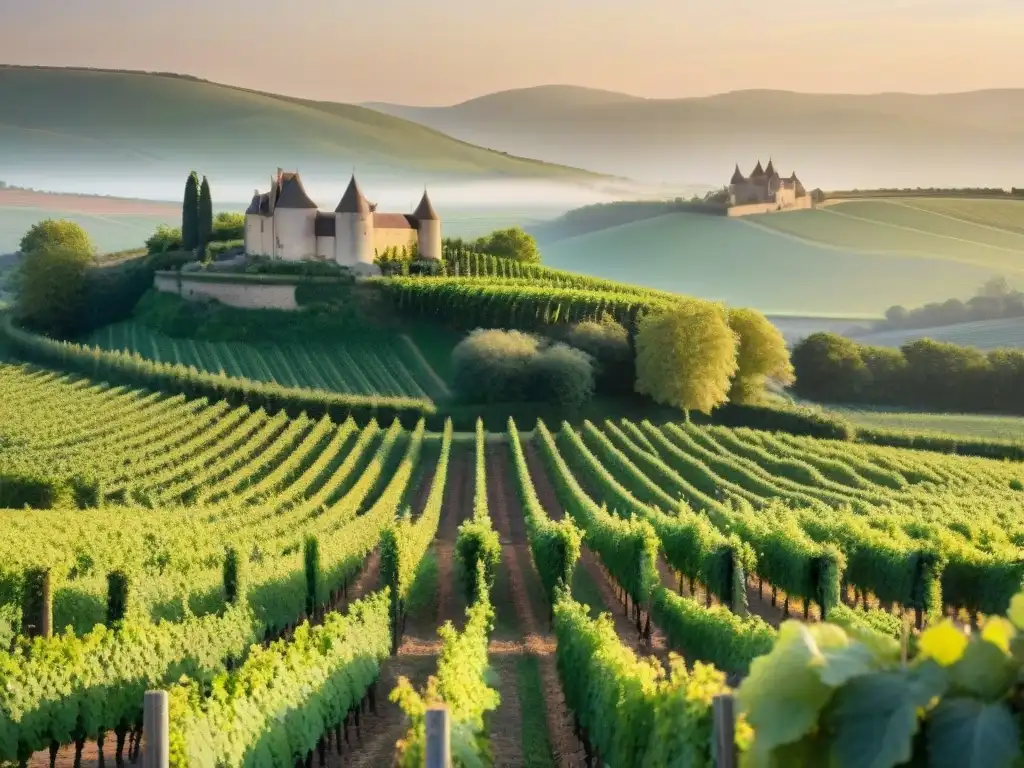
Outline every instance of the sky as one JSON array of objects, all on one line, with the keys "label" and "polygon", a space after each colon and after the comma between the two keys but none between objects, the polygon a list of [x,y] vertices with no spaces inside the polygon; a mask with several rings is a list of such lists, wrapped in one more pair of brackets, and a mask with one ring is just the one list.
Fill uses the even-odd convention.
[{"label": "sky", "polygon": [[418,105],[447,105],[495,91],[555,83],[603,88],[651,98],[699,96],[741,89],[767,88],[809,92],[873,93],[891,91],[930,93],[1024,86],[1024,0],[571,0],[174,0],[0,0],[0,63],[134,69],[191,74],[224,83],[301,97],[346,102],[382,101]]}]

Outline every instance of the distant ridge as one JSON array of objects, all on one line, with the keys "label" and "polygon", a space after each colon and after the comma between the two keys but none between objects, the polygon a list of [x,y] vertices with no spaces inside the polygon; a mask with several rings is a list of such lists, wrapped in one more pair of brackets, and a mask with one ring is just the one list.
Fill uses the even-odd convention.
[{"label": "distant ridge", "polygon": [[0,154],[4,159],[3,173],[45,173],[53,176],[101,173],[107,176],[178,176],[194,167],[221,178],[265,178],[277,165],[301,168],[305,175],[347,175],[355,164],[363,178],[415,178],[419,183],[472,178],[508,178],[589,181],[598,176],[583,170],[494,151],[442,134],[437,130],[355,105],[313,101],[223,85],[190,75],[84,68],[31,67],[0,65]]},{"label": "distant ridge", "polygon": [[956,186],[1024,186],[1024,97],[1024,89],[996,89],[940,94],[881,93],[875,94],[818,94],[766,89],[739,90],[710,96],[679,98],[643,98],[621,93],[561,85],[501,91],[445,107],[418,107],[376,103],[373,109],[424,124],[461,139],[510,152],[653,182],[725,184],[736,162],[747,171],[759,159],[774,158],[786,174],[795,170],[811,187],[842,188]]}]

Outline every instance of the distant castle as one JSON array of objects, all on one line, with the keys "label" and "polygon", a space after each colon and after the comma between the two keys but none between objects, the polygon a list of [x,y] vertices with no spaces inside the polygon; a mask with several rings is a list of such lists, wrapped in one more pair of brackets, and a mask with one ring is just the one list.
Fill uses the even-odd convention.
[{"label": "distant castle", "polygon": [[789,178],[783,178],[777,173],[771,160],[764,169],[759,160],[749,177],[744,177],[737,164],[728,187],[729,206],[758,206],[768,210],[778,210],[811,207],[806,191],[794,172]]},{"label": "distant castle", "polygon": [[441,223],[425,191],[417,209],[411,214],[377,212],[377,206],[367,201],[353,175],[334,212],[321,212],[308,195],[297,172],[284,172],[279,168],[276,176],[272,177],[270,191],[262,194],[256,191],[246,212],[244,242],[246,254],[267,256],[292,261],[307,259],[331,260],[364,274],[378,273],[379,269],[374,263],[374,255],[390,248],[416,248],[419,258],[439,260],[442,252]]}]

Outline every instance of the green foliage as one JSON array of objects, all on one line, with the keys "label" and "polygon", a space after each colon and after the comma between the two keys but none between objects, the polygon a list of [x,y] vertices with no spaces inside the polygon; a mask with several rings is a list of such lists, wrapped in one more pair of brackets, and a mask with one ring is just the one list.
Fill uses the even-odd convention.
[{"label": "green foliage", "polygon": [[656,402],[675,406],[684,410],[708,413],[727,399],[730,381],[737,369],[737,345],[722,308],[707,302],[687,300],[667,312],[645,316],[640,323],[636,341],[637,392],[651,396]]},{"label": "green foliage", "polygon": [[393,650],[397,650],[414,583],[421,572],[421,567],[437,531],[443,504],[453,433],[451,421],[447,420],[445,425],[440,453],[428,496],[420,515],[414,523],[405,515],[384,530],[380,544],[380,563],[381,583],[389,588],[391,596],[391,610]]},{"label": "green foliage", "polygon": [[471,603],[479,599],[480,581],[477,573],[482,573],[487,593],[491,591],[501,559],[501,547],[499,535],[493,528],[488,512],[486,483],[485,438],[482,421],[477,420],[475,455],[474,513],[472,517],[459,525],[455,548],[455,556],[467,601]]},{"label": "green foliage", "polygon": [[182,248],[188,251],[194,251],[200,244],[200,232],[199,209],[200,185],[198,174],[193,170],[187,178],[184,192],[182,208],[182,224],[181,228]]},{"label": "green foliage", "polygon": [[554,605],[557,589],[569,589],[573,582],[573,575],[581,553],[582,534],[569,517],[556,523],[549,518],[538,498],[532,481],[515,422],[509,417],[507,433],[518,495],[524,514],[531,552],[538,571],[543,589],[550,605]]},{"label": "green foliage", "polygon": [[[714,766],[711,705],[714,695],[728,693],[723,673],[698,661],[690,673],[682,660],[672,654],[670,674],[653,658],[640,659],[618,639],[611,617],[605,614],[595,620],[590,618],[585,607],[564,596],[555,606],[556,661],[568,707],[572,710],[589,745],[591,754],[598,753],[603,765],[661,768],[684,765],[705,768]],[[741,722],[737,730],[737,749],[743,750],[747,736]]]},{"label": "green foliage", "polygon": [[678,296],[595,279],[571,275],[550,280],[483,278],[470,279],[451,277],[426,278],[420,277],[380,278],[370,283],[378,286],[400,311],[406,314],[443,321],[457,329],[490,328],[496,327],[529,331],[609,317],[629,328],[640,314],[672,308],[680,300]]},{"label": "green foliage", "polygon": [[350,712],[361,706],[371,686],[375,683],[391,643],[388,615],[389,596],[385,590],[353,603],[346,614],[328,613],[317,627],[303,623],[288,641],[280,640],[265,648],[255,646],[239,669],[214,677],[209,695],[194,681],[184,681],[170,690],[170,765],[175,768],[223,766],[233,768],[251,765],[293,765],[310,755],[327,732],[344,723]]},{"label": "green foliage", "polygon": [[756,402],[763,396],[764,386],[769,379],[786,386],[793,382],[794,375],[785,340],[780,331],[759,312],[751,309],[730,309],[728,313],[728,324],[738,338],[737,357],[737,367],[728,397],[731,402],[744,403]]},{"label": "green foliage", "polygon": [[210,242],[213,231],[213,221],[212,200],[210,186],[206,176],[203,176],[199,192],[198,203],[198,245],[205,245]]},{"label": "green foliage", "polygon": [[111,629],[100,624],[79,638],[69,631],[50,638],[20,639],[12,652],[0,651],[0,666],[5,684],[0,689],[0,760],[15,762],[47,748],[51,742],[68,743],[74,735],[93,740],[102,732],[124,733],[129,724],[141,723],[144,691],[168,685],[183,675],[204,683],[223,667],[223,660],[229,656],[240,657],[257,638],[257,626],[251,611],[239,605],[219,615],[187,618],[180,622],[147,623],[128,620]]},{"label": "green foliage", "polygon": [[240,254],[244,248],[244,241],[240,239],[236,240],[218,241],[211,241],[207,243],[205,250],[206,259],[209,261],[216,261],[219,257],[232,251]]},{"label": "green foliage", "polygon": [[536,240],[519,227],[507,228],[509,229],[496,230],[486,236],[479,238],[475,244],[475,249],[479,252],[491,255],[499,258],[527,264],[539,264],[541,260]]},{"label": "green foliage", "polygon": [[739,690],[740,704],[755,734],[752,749],[753,765],[768,765],[780,760],[796,768],[820,765],[824,755],[836,766],[923,764],[957,766],[992,765],[1011,766],[1019,759],[1021,739],[1019,703],[1021,673],[1020,632],[1024,627],[1024,593],[1014,597],[1007,619],[996,616],[985,621],[979,633],[966,635],[947,619],[925,630],[917,641],[917,655],[908,663],[902,662],[899,642],[853,628],[845,630],[832,624],[810,625],[784,622],[772,652],[756,660]]},{"label": "green foliage", "polygon": [[27,252],[20,269],[20,283],[17,301],[17,313],[22,322],[31,327],[46,333],[61,335],[73,332],[80,322],[79,317],[84,307],[87,273],[94,259],[92,252],[72,245],[52,243],[42,245]]},{"label": "green foliage", "polygon": [[638,606],[646,604],[654,586],[659,580],[656,568],[659,544],[655,531],[647,521],[636,517],[624,519],[608,514],[604,508],[597,505],[583,489],[560,453],[554,439],[543,422],[537,422],[535,437],[560,503],[582,531],[585,543],[596,553],[607,570]]},{"label": "green foliage", "polygon": [[571,325],[565,337],[566,343],[589,354],[594,359],[595,371],[595,387],[598,392],[613,395],[623,395],[634,391],[636,377],[634,355],[627,329],[609,317],[605,317],[598,321],[587,321]]},{"label": "green foliage", "polygon": [[351,415],[364,419],[378,417],[389,420],[398,416],[404,417],[412,423],[424,414],[432,413],[436,410],[430,400],[409,398],[388,398],[342,394],[288,387],[229,377],[222,374],[202,373],[182,365],[152,362],[128,353],[107,351],[68,342],[60,342],[30,333],[15,327],[8,317],[2,327],[12,346],[25,358],[57,365],[63,369],[100,377],[113,382],[214,399],[222,399],[235,404],[248,404],[251,408],[284,409],[295,416],[304,411],[315,419],[327,414],[339,422]]},{"label": "green foliage", "polygon": [[45,219],[34,224],[21,239],[19,249],[22,253],[27,254],[56,247],[91,256],[95,255],[95,247],[85,230],[78,224],[72,221],[66,220]]},{"label": "green foliage", "polygon": [[487,737],[485,714],[497,708],[500,701],[497,691],[491,686],[487,652],[489,634],[493,630],[494,612],[482,561],[476,570],[476,599],[466,611],[467,620],[463,632],[459,633],[449,621],[439,629],[441,648],[437,664],[437,675],[429,677],[423,692],[416,692],[406,677],[399,677],[397,687],[390,693],[390,700],[398,703],[412,724],[405,738],[398,743],[399,755],[398,764],[404,768],[419,768],[425,761],[425,714],[428,706],[442,702],[448,707],[451,727],[451,745],[453,765],[463,768],[491,764],[493,759]]},{"label": "green foliage", "polygon": [[167,251],[179,250],[183,248],[183,241],[182,232],[180,227],[175,228],[164,225],[159,225],[154,233],[145,242],[147,252],[151,255],[168,252]]},{"label": "green foliage", "polygon": [[584,353],[560,343],[550,343],[538,337],[517,331],[476,329],[456,346],[452,353],[453,384],[460,398],[466,402],[485,402],[550,401],[569,409],[579,408],[592,397],[594,386],[592,360]]},{"label": "green foliage", "polygon": [[672,647],[684,650],[688,660],[708,663],[728,673],[745,675],[754,659],[770,652],[777,636],[776,631],[762,619],[756,616],[740,617],[724,606],[704,607],[695,600],[674,594],[663,587],[657,587],[652,594],[651,611],[652,620],[665,632]]},{"label": "green foliage", "polygon": [[223,211],[213,216],[211,237],[212,241],[231,241],[244,239],[245,230],[245,214],[236,212],[229,212]]}]

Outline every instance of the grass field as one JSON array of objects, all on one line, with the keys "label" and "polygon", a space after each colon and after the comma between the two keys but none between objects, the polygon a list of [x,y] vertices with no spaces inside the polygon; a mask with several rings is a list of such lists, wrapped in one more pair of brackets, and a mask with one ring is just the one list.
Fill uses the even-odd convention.
[{"label": "grass field", "polygon": [[938,200],[922,198],[883,200],[852,200],[825,206],[814,210],[762,215],[745,219],[744,223],[761,226],[802,240],[855,251],[862,251],[891,256],[915,256],[985,267],[1010,275],[1024,275],[1024,201],[989,200]]},{"label": "grass field", "polygon": [[353,394],[442,398],[447,395],[444,383],[431,373],[424,362],[426,358],[409,338],[398,336],[347,341],[337,344],[250,344],[239,342],[210,342],[166,337],[136,323],[126,322],[105,327],[94,334],[89,342],[104,349],[129,351],[151,360],[195,367],[199,370],[260,381],[277,383],[287,387],[304,387]]},{"label": "grass field", "polygon": [[[93,765],[114,751],[114,739],[95,741],[140,709],[145,689],[172,687],[171,727],[181,746],[253,756],[274,732],[288,759],[329,745],[351,766],[386,766],[410,724],[389,694],[402,676],[419,688],[434,673],[454,714],[461,695],[489,714],[478,727],[499,765],[552,767],[583,751],[571,728],[574,713],[602,713],[628,689],[635,718],[619,725],[619,710],[581,734],[608,759],[619,740],[630,740],[633,759],[614,759],[621,768],[662,768],[682,764],[681,751],[712,767],[710,695],[756,680],[751,665],[799,622],[832,621],[882,635],[860,646],[831,630],[830,643],[874,666],[871,646],[892,647],[886,692],[900,696],[898,636],[909,631],[908,654],[925,645],[914,617],[966,623],[976,611],[1004,612],[1024,576],[1024,464],[683,423],[616,422],[470,434],[465,439],[393,425],[297,417],[118,386],[5,363],[0,368],[0,471],[57,481],[68,473],[94,479],[97,507],[79,509],[70,496],[51,509],[0,509],[0,633],[5,645],[36,616],[22,596],[38,578],[51,584],[53,625],[70,628],[58,638],[37,640],[32,653],[5,653],[0,709],[8,718],[0,759],[36,766],[71,763],[75,752],[66,723],[82,718],[78,762]],[[458,560],[472,550],[486,557],[494,579],[479,593],[469,589]],[[651,734],[652,722],[681,725],[697,713],[703,725],[684,745]],[[668,666],[670,651],[720,671],[664,679],[657,668]],[[822,655],[804,650],[788,659],[787,674],[817,674]],[[806,699],[771,680],[760,693],[782,709]],[[214,687],[173,688],[185,669],[193,679],[223,672]],[[919,567],[924,546],[936,553],[934,570]],[[566,519],[585,534],[582,546],[570,530],[553,522]],[[608,615],[595,623],[575,601]],[[870,716],[860,707],[849,716],[860,726]],[[305,730],[282,728],[309,714]],[[343,744],[342,720],[357,729]],[[220,707],[245,716],[215,719]],[[385,587],[408,598],[388,603]],[[326,671],[345,683],[322,686]]]},{"label": "grass field", "polygon": [[900,329],[852,335],[859,342],[876,346],[897,347],[917,339],[926,338],[984,349],[1007,348],[1024,348],[1024,318],[1005,318],[918,329]]},{"label": "grass field", "polygon": [[827,410],[843,416],[858,426],[885,429],[935,433],[967,437],[1018,440],[1024,440],[1024,418],[1011,416],[988,416],[973,414],[942,414],[845,407],[828,407]]},{"label": "grass field", "polygon": [[169,215],[160,217],[136,215],[111,215],[89,214],[59,210],[22,207],[0,207],[0,254],[14,252],[26,231],[38,221],[49,218],[69,219],[81,225],[91,237],[99,252],[114,252],[141,246],[159,225],[180,225],[180,216]]},{"label": "grass field", "polygon": [[[930,257],[897,253],[900,230],[884,230],[893,251],[877,253],[815,242],[759,224],[736,219],[680,213],[635,222],[545,244],[540,248],[545,262],[551,266],[757,308],[768,313],[849,314],[879,315],[892,304],[913,306],[968,293],[1002,270],[990,265],[960,262],[944,256]],[[823,211],[810,211],[826,224],[850,221]],[[758,221],[785,222],[802,212],[757,217]],[[1008,264],[1011,256],[1000,252],[1001,264]]]}]

